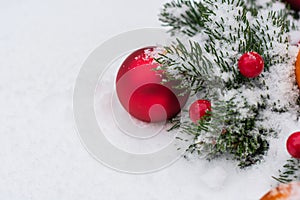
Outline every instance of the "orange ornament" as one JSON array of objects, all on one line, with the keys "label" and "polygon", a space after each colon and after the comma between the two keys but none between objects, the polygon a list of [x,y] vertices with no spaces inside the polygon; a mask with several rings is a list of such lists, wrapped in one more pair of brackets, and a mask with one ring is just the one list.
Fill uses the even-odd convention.
[{"label": "orange ornament", "polygon": [[300,199],[300,182],[294,182],[292,183],[279,185],[279,186],[273,189],[263,196],[260,200],[296,200]]},{"label": "orange ornament", "polygon": [[300,51],[299,51],[296,62],[295,67],[296,80],[299,88],[300,88]]}]

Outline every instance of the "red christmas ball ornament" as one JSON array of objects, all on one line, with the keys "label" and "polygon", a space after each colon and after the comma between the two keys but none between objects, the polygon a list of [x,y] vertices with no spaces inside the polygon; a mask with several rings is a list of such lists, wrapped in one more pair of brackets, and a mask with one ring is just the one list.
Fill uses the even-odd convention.
[{"label": "red christmas ball ornament", "polygon": [[181,109],[185,104],[190,93],[186,91],[185,95],[180,95],[185,91],[182,89],[175,89],[175,86],[179,84],[179,81],[168,81],[162,85],[162,83],[166,78],[162,70],[157,70],[159,64],[155,62],[151,54],[155,52],[155,47],[147,47],[136,50],[125,59],[117,73],[116,84],[116,92],[121,104],[131,115],[140,120],[147,122],[160,122],[172,118],[179,113]]},{"label": "red christmas ball ornament", "polygon": [[289,136],[289,137],[286,144],[287,149],[289,153],[292,157],[300,159],[300,132],[296,132]]},{"label": "red christmas ball ornament", "polygon": [[198,119],[199,121],[203,116],[207,115],[208,114],[206,113],[211,111],[211,105],[210,101],[201,99],[192,103],[189,109],[189,115],[191,120],[196,124],[198,123]]},{"label": "red christmas ball ornament", "polygon": [[300,11],[300,0],[285,0],[283,1],[290,5],[291,9],[295,10],[296,11]]},{"label": "red christmas ball ornament", "polygon": [[248,78],[253,78],[259,76],[263,70],[264,66],[264,62],[263,59],[258,53],[254,52],[247,52],[241,56],[238,62],[238,66],[240,73],[244,76]]}]

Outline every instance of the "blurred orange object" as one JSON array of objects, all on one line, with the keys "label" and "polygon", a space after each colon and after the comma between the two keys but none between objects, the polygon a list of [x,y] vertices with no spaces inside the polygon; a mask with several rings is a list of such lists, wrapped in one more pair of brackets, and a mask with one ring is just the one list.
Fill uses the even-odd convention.
[{"label": "blurred orange object", "polygon": [[300,182],[294,182],[292,183],[279,185],[279,186],[271,190],[260,199],[261,200],[300,200]]}]

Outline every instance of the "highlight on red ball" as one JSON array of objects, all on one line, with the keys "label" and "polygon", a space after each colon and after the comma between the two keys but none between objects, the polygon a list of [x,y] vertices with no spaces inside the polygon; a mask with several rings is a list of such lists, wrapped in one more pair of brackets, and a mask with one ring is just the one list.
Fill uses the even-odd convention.
[{"label": "highlight on red ball", "polygon": [[193,122],[193,123],[197,124],[199,120],[203,118],[203,117],[208,115],[208,112],[211,112],[211,102],[207,100],[199,99],[192,103],[189,109],[189,114],[190,118]]},{"label": "highlight on red ball", "polygon": [[118,70],[116,81],[116,90],[118,98],[121,104],[129,114],[138,119],[145,122],[160,122],[165,121],[174,117],[179,113],[189,97],[189,93],[187,92],[183,95],[184,91],[181,89],[175,89],[180,82],[178,81],[168,81],[163,83],[163,80],[167,80],[163,70],[158,70],[159,64],[154,60],[154,56],[158,51],[157,47],[152,46],[148,47],[144,47],[136,50],[125,59]]},{"label": "highlight on red ball", "polygon": [[300,159],[300,132],[296,132],[292,134],[291,134],[288,139],[286,143],[287,150],[291,156],[295,158]]},{"label": "highlight on red ball", "polygon": [[256,52],[246,52],[248,53],[244,53],[240,58],[238,62],[238,68],[241,74],[246,77],[249,78],[254,78],[260,75],[262,72],[264,68],[264,61],[262,57]]}]

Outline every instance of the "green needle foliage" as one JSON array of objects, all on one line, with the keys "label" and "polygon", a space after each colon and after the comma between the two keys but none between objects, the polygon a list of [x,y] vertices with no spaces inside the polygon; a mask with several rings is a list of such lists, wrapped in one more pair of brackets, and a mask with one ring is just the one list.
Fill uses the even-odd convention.
[{"label": "green needle foliage", "polygon": [[[194,141],[187,151],[192,153],[205,154],[209,160],[219,156],[224,156],[236,160],[241,168],[250,166],[261,161],[269,148],[268,138],[276,136],[276,131],[269,127],[264,127],[263,122],[268,119],[263,114],[266,110],[279,113],[289,110],[276,99],[270,99],[269,88],[264,79],[264,74],[270,73],[272,66],[283,63],[287,64],[291,58],[288,53],[289,46],[287,33],[292,29],[297,28],[289,21],[289,10],[271,11],[272,1],[265,6],[257,5],[256,1],[228,0],[203,0],[199,2],[186,0],[176,0],[164,5],[160,15],[160,20],[164,26],[170,27],[169,31],[173,36],[188,37],[190,41],[185,43],[183,39],[177,39],[170,46],[163,48],[166,50],[155,60],[160,64],[160,68],[165,71],[169,79],[181,80],[180,88],[186,88],[199,98],[210,100],[212,104],[212,111],[209,116],[201,118],[198,124],[193,124],[189,120],[183,121],[174,118],[174,128],[179,128],[184,132],[194,136]],[[237,65],[238,60],[241,55],[254,50],[263,57],[265,65],[263,74],[257,78],[251,79],[246,78],[240,74]],[[256,101],[249,101],[249,93],[256,97]]]},{"label": "green needle foliage", "polygon": [[[193,36],[198,33],[199,29],[199,28],[203,28],[205,26],[205,22],[209,21],[209,17],[212,13],[213,15],[213,11],[209,9],[202,4],[201,3],[184,0],[179,0],[177,1],[173,1],[170,3],[166,3],[161,13],[160,20],[164,23],[163,25],[172,27],[173,28],[169,32],[174,33],[176,31],[180,31],[189,36]],[[187,8],[186,13],[182,13],[178,16],[177,16],[172,12],[169,11],[172,9],[177,9],[180,8]]]},{"label": "green needle foliage", "polygon": [[279,177],[272,177],[279,182],[284,183],[288,183],[294,181],[300,181],[300,159],[290,158],[292,159],[287,160],[286,164],[283,166],[283,170],[279,170]]}]

